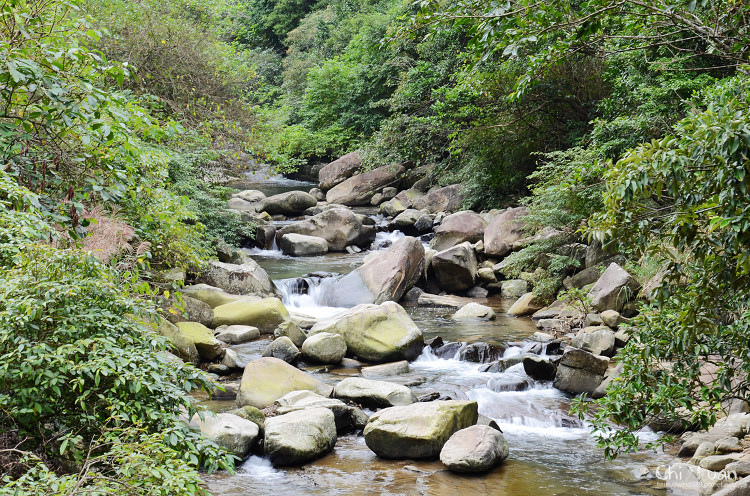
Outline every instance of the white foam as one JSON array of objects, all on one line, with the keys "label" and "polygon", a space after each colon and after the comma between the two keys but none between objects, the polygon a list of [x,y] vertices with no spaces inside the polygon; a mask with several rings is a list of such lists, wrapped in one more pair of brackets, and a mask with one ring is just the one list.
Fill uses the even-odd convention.
[{"label": "white foam", "polygon": [[242,465],[237,468],[236,473],[239,476],[251,477],[265,480],[280,479],[285,475],[282,471],[276,470],[268,459],[252,455]]}]

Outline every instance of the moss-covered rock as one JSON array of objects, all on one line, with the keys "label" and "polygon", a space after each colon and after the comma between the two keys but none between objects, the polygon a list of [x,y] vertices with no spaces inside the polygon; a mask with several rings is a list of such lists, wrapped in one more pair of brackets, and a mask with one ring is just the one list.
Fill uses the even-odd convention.
[{"label": "moss-covered rock", "polygon": [[356,356],[361,359],[378,363],[416,358],[421,352],[424,342],[422,333],[401,306],[393,302],[386,302],[380,305],[365,304],[356,306],[347,312],[333,319],[319,322],[308,333],[312,335],[322,332],[340,334],[346,342],[348,353]]},{"label": "moss-covered rock", "polygon": [[365,441],[368,447],[380,457],[393,459],[422,458],[436,458],[448,440],[455,432],[475,424],[478,417],[477,402],[452,400],[450,401],[435,401],[404,406],[397,406],[384,409],[372,415],[364,430]]},{"label": "moss-covered rock", "polygon": [[195,322],[180,322],[176,324],[180,334],[192,342],[195,346],[200,356],[203,360],[210,361],[218,357],[222,351],[221,343],[215,338],[212,331],[202,324]]},{"label": "moss-covered rock", "polygon": [[215,328],[222,325],[248,325],[256,327],[263,333],[270,333],[281,323],[290,319],[290,315],[279,298],[265,298],[265,299],[254,301],[236,301],[219,306],[214,309],[214,319],[213,324]]},{"label": "moss-covered rock", "polygon": [[165,319],[160,319],[158,324],[152,324],[160,334],[170,339],[172,343],[172,351],[181,359],[186,362],[196,365],[200,364],[200,356],[194,342],[180,332],[176,325],[169,322]]},{"label": "moss-covered rock", "polygon": [[266,357],[252,361],[245,368],[236,402],[239,407],[249,405],[262,409],[270,405],[275,401],[290,392],[306,390],[315,392],[328,398],[334,390],[331,386],[279,359],[271,357]]}]

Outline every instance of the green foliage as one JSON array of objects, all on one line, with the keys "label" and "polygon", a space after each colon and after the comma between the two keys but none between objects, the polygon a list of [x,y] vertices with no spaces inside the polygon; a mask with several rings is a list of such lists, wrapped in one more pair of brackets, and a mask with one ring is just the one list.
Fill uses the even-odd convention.
[{"label": "green foliage", "polygon": [[[186,392],[210,388],[210,379],[192,366],[170,362],[164,355],[169,342],[144,323],[154,317],[156,309],[143,298],[152,296],[148,286],[133,279],[127,279],[78,250],[61,250],[39,243],[35,232],[22,231],[0,249],[6,256],[0,276],[0,391],[0,441],[16,450],[4,455],[3,464],[7,477],[17,477],[36,464],[27,458],[19,458],[16,453],[26,453],[58,471],[76,470],[93,456],[119,460],[132,442],[135,455],[149,445],[152,451],[160,451],[166,465],[157,469],[169,474],[180,459],[180,466],[174,477],[196,480],[195,470],[203,463],[209,468],[231,467],[231,460],[215,446],[203,440],[180,419],[183,409],[191,416],[196,410]],[[17,202],[9,217],[33,215],[33,204]],[[143,459],[135,456],[132,466],[125,464],[116,469],[123,476],[129,470],[142,470]],[[45,223],[37,216],[40,231]]]},{"label": "green foliage", "polygon": [[[637,448],[634,431],[656,418],[682,421],[687,425],[710,426],[728,398],[748,400],[746,382],[750,366],[747,356],[750,294],[746,286],[750,272],[750,209],[746,201],[750,176],[750,119],[747,112],[750,96],[747,76],[738,76],[718,84],[695,101],[696,105],[706,104],[706,109],[688,116],[676,126],[674,134],[642,145],[629,152],[610,169],[606,176],[605,210],[595,217],[594,232],[601,237],[626,239],[638,254],[666,258],[663,280],[656,294],[654,306],[644,308],[632,326],[633,338],[623,353],[624,372],[613,383],[608,396],[598,402],[594,424],[609,455]],[[624,430],[613,431],[609,419],[624,425]],[[707,369],[716,373],[713,378],[701,377]]]}]

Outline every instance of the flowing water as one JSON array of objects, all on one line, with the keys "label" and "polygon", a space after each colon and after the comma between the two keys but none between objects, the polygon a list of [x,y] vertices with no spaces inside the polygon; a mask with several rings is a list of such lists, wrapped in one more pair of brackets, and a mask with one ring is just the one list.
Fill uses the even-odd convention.
[{"label": "flowing water", "polygon": [[[409,373],[389,379],[410,386],[417,396],[435,392],[455,398],[477,400],[480,413],[494,419],[502,429],[510,447],[510,456],[503,464],[487,474],[476,476],[459,476],[446,471],[439,461],[396,461],[379,459],[366,446],[363,437],[352,434],[340,437],[333,452],[301,468],[274,469],[266,459],[254,455],[239,466],[236,475],[216,474],[206,477],[211,492],[217,496],[386,494],[401,495],[461,495],[498,494],[515,496],[638,495],[665,494],[660,482],[638,479],[643,467],[652,467],[666,461],[668,457],[651,453],[623,456],[612,462],[605,462],[583,422],[568,413],[571,398],[553,388],[550,383],[533,381],[524,373],[522,365],[515,365],[502,372],[480,372],[481,364],[438,357],[427,346],[421,356],[411,363]],[[348,273],[362,263],[365,253],[292,258],[276,250],[250,250],[257,262],[266,269],[291,311],[326,319],[346,309],[326,307],[326,289],[334,285],[339,275]],[[442,308],[405,307],[427,338],[439,336],[445,341],[475,342],[481,341],[503,346],[505,358],[521,355],[533,343],[527,338],[537,330],[532,320],[504,317],[508,302],[497,298],[476,301],[494,307],[499,318],[491,322],[455,322],[449,318],[454,310]],[[316,367],[307,371],[332,385],[348,376],[357,374],[357,370]],[[233,347],[245,361],[258,358],[270,341],[266,339]],[[403,235],[399,233],[380,233],[371,249],[383,249]],[[206,401],[207,405],[216,412],[234,409],[234,402]],[[508,391],[502,386],[509,383],[527,385],[524,391]],[[262,184],[244,183],[241,187],[270,191]],[[642,433],[643,438],[654,437],[654,433]]]}]

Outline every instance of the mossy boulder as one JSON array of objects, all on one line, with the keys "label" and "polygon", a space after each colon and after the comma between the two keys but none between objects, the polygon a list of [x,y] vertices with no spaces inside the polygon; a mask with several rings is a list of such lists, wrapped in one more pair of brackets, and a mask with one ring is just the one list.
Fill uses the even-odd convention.
[{"label": "mossy boulder", "polygon": [[290,319],[290,315],[279,298],[266,298],[255,301],[236,301],[219,306],[214,309],[214,319],[213,323],[214,327],[225,325],[247,325],[257,327],[261,333],[271,333],[280,324]]},{"label": "mossy boulder", "polygon": [[368,447],[380,457],[392,459],[428,459],[437,457],[450,437],[456,432],[475,424],[478,418],[477,403],[473,401],[449,400],[451,401],[436,401],[386,408],[372,415],[364,430],[365,441]]},{"label": "mossy boulder", "polygon": [[200,356],[194,342],[186,336],[180,332],[180,328],[164,319],[160,319],[158,325],[153,325],[160,334],[170,339],[172,344],[171,348],[175,355],[184,361],[196,365],[200,364]]},{"label": "mossy boulder", "polygon": [[346,342],[348,353],[367,361],[379,363],[406,359],[411,361],[420,354],[424,344],[422,333],[403,308],[395,302],[386,302],[380,305],[365,304],[356,306],[347,312],[335,318],[317,323],[310,331],[310,335],[325,332],[341,335]]},{"label": "mossy boulder", "polygon": [[196,284],[183,287],[181,292],[185,295],[205,303],[212,308],[229,303],[241,300],[248,301],[257,300],[261,298],[247,295],[238,295],[230,294],[222,289],[206,284]]},{"label": "mossy boulder", "polygon": [[203,360],[210,361],[215,359],[221,354],[222,350],[221,344],[214,336],[212,331],[202,324],[195,322],[180,322],[175,325],[179,329],[179,333],[194,344],[200,356]]},{"label": "mossy boulder", "polygon": [[240,385],[240,389],[237,398],[237,405],[240,407],[248,405],[261,409],[270,405],[275,401],[292,391],[301,391],[306,390],[315,392],[328,398],[334,390],[331,386],[279,359],[271,357],[265,357],[250,362],[245,368]]}]

